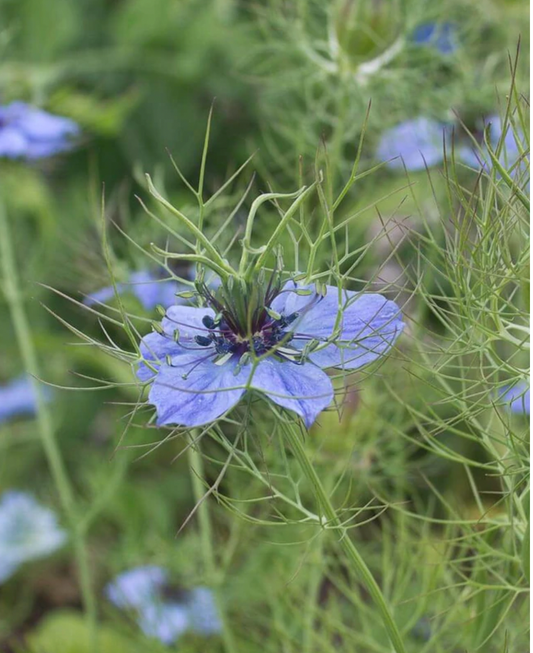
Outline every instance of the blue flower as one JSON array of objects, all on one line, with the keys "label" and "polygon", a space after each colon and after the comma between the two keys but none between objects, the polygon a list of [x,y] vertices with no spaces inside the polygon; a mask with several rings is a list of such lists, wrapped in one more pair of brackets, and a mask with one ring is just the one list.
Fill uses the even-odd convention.
[{"label": "blue flower", "polygon": [[182,604],[173,602],[164,603],[150,604],[141,607],[139,613],[138,622],[139,626],[145,635],[158,639],[164,644],[169,645],[174,643],[189,627],[189,615],[186,606]]},{"label": "blue flower", "polygon": [[147,565],[134,568],[118,575],[113,582],[109,583],[106,588],[106,594],[109,600],[116,606],[122,609],[138,608],[157,601],[162,590],[168,581],[168,575],[166,571],[160,567]]},{"label": "blue flower", "polygon": [[210,635],[222,632],[222,623],[218,612],[214,595],[212,591],[206,587],[197,587],[190,591],[187,602],[188,613],[189,617],[191,630],[204,635]]},{"label": "blue flower", "polygon": [[377,155],[379,159],[393,169],[403,169],[404,165],[407,170],[412,171],[423,170],[426,166],[430,167],[442,163],[444,156],[444,142],[450,143],[450,128],[440,122],[421,116],[414,119],[405,121],[385,132],[382,136],[377,149]]},{"label": "blue flower", "polygon": [[148,402],[156,407],[158,425],[199,426],[214,421],[236,405],[247,390],[259,391],[279,405],[298,414],[308,427],[333,399],[333,386],[324,368],[357,369],[379,358],[389,350],[404,326],[398,306],[380,295],[355,293],[327,286],[325,296],[319,295],[313,286],[301,287],[290,281],[281,289],[281,283],[270,280],[266,289],[255,283],[247,296],[240,285],[222,285],[216,297],[205,287],[206,308],[170,306],[158,330],[144,337],[141,342],[142,359],[137,373],[139,380],[151,383]]},{"label": "blue flower", "polygon": [[[529,155],[521,156],[521,150],[527,152],[528,148],[524,135],[520,129],[514,130],[509,123],[503,138],[503,144],[499,159],[500,165],[510,171],[511,176],[519,183],[523,181],[528,169]],[[465,164],[477,169],[483,167],[490,170],[493,164],[485,144],[481,144],[481,152],[470,145],[463,145],[459,151],[460,157]],[[503,124],[498,115],[492,115],[483,122],[483,133],[489,125],[488,137],[491,148],[494,153],[503,135]]]},{"label": "blue flower", "polygon": [[439,23],[432,22],[419,25],[414,31],[412,39],[414,44],[422,46],[429,46],[434,48],[442,54],[446,55],[451,54],[457,50],[457,29],[455,24],[451,22],[445,22]]},{"label": "blue flower", "polygon": [[22,102],[14,102],[8,105],[0,106],[0,157],[34,159],[44,158],[69,149],[72,143],[71,138],[79,133],[79,128],[72,120],[62,117],[56,116]]},{"label": "blue flower", "polygon": [[[174,280],[163,280],[155,273],[148,270],[141,270],[130,274],[129,279],[127,283],[117,283],[117,290],[120,294],[128,292],[134,294],[143,306],[145,310],[152,310],[158,305],[165,307],[178,303],[180,299],[176,297],[176,293],[188,290],[188,287]],[[91,306],[98,303],[102,304],[114,298],[115,294],[113,286],[108,286],[88,295],[83,302],[87,305]]]},{"label": "blue flower", "polygon": [[501,400],[508,405],[511,411],[516,414],[526,415],[530,415],[530,385],[525,382],[520,382],[513,385],[507,385],[500,389],[499,394]]},{"label": "blue flower", "polygon": [[30,494],[17,491],[6,491],[0,499],[0,583],[10,577],[23,563],[47,556],[62,546],[66,540],[66,533],[59,527],[55,513],[48,508],[41,506]]},{"label": "blue flower", "polygon": [[134,611],[140,628],[147,636],[155,638],[167,645],[174,643],[185,631],[189,630],[204,635],[220,633],[222,626],[216,608],[213,594],[209,589],[201,587],[182,593],[182,600],[165,597],[165,590],[168,586],[168,572],[161,567],[148,565],[134,568],[119,575],[106,588],[106,594],[110,601],[119,608]]},{"label": "blue flower", "polygon": [[[4,386],[0,386],[0,423],[19,415],[34,415],[37,409],[35,392],[32,381],[29,377],[25,376],[16,379]],[[46,387],[43,396],[45,400],[49,400],[51,396],[50,390]]]}]

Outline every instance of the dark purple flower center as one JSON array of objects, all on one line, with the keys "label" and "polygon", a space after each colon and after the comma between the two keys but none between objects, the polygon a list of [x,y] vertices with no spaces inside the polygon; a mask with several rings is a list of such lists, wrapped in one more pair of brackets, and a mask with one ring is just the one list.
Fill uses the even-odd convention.
[{"label": "dark purple flower center", "polygon": [[256,356],[260,356],[273,349],[279,352],[279,347],[287,344],[293,339],[293,334],[286,329],[297,319],[299,314],[295,312],[290,315],[273,319],[266,310],[261,312],[266,316],[260,323],[253,324],[251,333],[243,335],[242,330],[234,330],[224,318],[214,319],[207,314],[202,321],[207,330],[206,335],[199,335],[195,336],[196,343],[203,347],[214,346],[216,353],[222,356],[229,354],[240,357],[247,353],[253,352]]}]

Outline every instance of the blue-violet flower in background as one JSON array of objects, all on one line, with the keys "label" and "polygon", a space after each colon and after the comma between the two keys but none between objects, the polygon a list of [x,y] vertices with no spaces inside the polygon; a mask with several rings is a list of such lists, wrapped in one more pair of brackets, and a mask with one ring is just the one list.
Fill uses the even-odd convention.
[{"label": "blue-violet flower in background", "polygon": [[222,624],[216,604],[213,592],[208,587],[198,587],[193,589],[189,593],[187,603],[190,626],[193,631],[207,636],[210,635],[220,633],[222,629]]},{"label": "blue-violet flower in background", "polygon": [[165,591],[169,586],[169,573],[161,567],[148,565],[134,568],[118,575],[106,588],[106,593],[109,600],[121,609],[134,611],[139,626],[146,636],[155,638],[167,645],[173,644],[183,633],[189,630],[207,636],[219,633],[222,627],[212,591],[207,588],[200,587],[178,593],[179,598],[170,598]]},{"label": "blue-violet flower in background", "polygon": [[[508,123],[503,141],[503,145],[499,158],[500,165],[509,171],[512,178],[519,182],[523,181],[524,176],[528,168],[529,153],[522,155],[521,152],[529,152],[525,137],[520,128],[513,129],[512,125]],[[476,150],[472,145],[463,145],[459,151],[459,156],[464,163],[476,169],[483,167],[490,170],[493,164],[484,142],[480,150]],[[488,126],[489,128],[488,137],[491,148],[495,152],[503,134],[503,123],[500,117],[496,115],[492,115],[485,120],[482,127],[483,134]]]},{"label": "blue-violet flower in background", "polygon": [[199,426],[214,421],[236,405],[247,390],[259,391],[281,407],[296,412],[309,427],[334,398],[333,386],[324,368],[355,370],[379,358],[389,350],[404,327],[399,307],[379,294],[342,291],[332,286],[326,286],[326,295],[318,294],[314,286],[299,286],[291,280],[282,287],[280,281],[271,279],[265,289],[257,282],[246,292],[239,284],[222,284],[215,296],[204,284],[203,295],[207,307],[174,306],[169,308],[158,329],[141,340],[142,359],[137,374],[140,381],[151,382],[148,402],[155,406],[159,425]]},{"label": "blue-violet flower in background", "polygon": [[[0,423],[4,422],[13,417],[21,415],[34,415],[36,411],[36,396],[31,378],[27,376],[23,376],[13,380],[6,385],[0,387]],[[51,396],[49,389],[45,388],[43,394],[44,400],[49,400]]]},{"label": "blue-violet flower in background", "polygon": [[79,133],[79,127],[75,122],[67,118],[53,115],[23,102],[18,101],[4,106],[0,106],[0,156],[15,159],[22,158],[32,160],[51,156],[69,149],[72,145],[72,138]]},{"label": "blue-violet flower in background", "polygon": [[457,28],[455,24],[451,22],[432,22],[419,25],[413,32],[412,40],[415,45],[432,47],[442,54],[446,55],[451,54],[456,51],[458,46],[457,35]]},{"label": "blue-violet flower in background", "polygon": [[31,494],[18,491],[5,491],[0,498],[0,583],[14,574],[21,565],[27,562],[47,556],[61,547],[66,541],[66,533],[59,527],[56,515],[52,510],[39,504]]},{"label": "blue-violet flower in background", "polygon": [[[162,279],[157,273],[147,270],[142,270],[131,273],[127,283],[117,283],[117,291],[121,294],[129,292],[133,294],[140,302],[145,310],[151,310],[160,305],[166,308],[181,301],[180,298],[176,297],[176,293],[188,290],[188,287],[174,280]],[[114,286],[108,286],[88,295],[84,300],[85,305],[91,306],[98,303],[102,304],[113,299],[115,295]]]},{"label": "blue-violet flower in background", "polygon": [[525,382],[520,382],[513,385],[507,385],[500,389],[499,394],[501,400],[508,405],[511,411],[516,414],[530,415],[530,385]]},{"label": "blue-violet flower in background", "polygon": [[450,129],[443,123],[421,116],[414,119],[405,121],[384,132],[377,148],[377,156],[383,162],[387,162],[388,167],[401,170],[405,167],[409,171],[423,170],[426,166],[430,167],[442,163],[444,156],[444,141],[450,142]]}]

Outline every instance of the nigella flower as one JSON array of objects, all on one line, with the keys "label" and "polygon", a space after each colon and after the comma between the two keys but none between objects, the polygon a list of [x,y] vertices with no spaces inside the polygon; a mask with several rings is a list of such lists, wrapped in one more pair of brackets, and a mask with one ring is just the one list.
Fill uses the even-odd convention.
[{"label": "nigella flower", "polygon": [[79,133],[79,129],[75,122],[66,118],[50,114],[40,109],[19,101],[0,107],[0,157],[32,159],[44,158],[69,149],[72,144],[71,138]]},{"label": "nigella flower", "polygon": [[[130,274],[129,278],[127,283],[117,283],[117,291],[122,294],[128,292],[132,293],[141,303],[145,310],[152,310],[158,305],[167,307],[180,301],[176,296],[176,293],[186,291],[188,287],[174,280],[163,280],[159,275],[152,271],[146,270],[141,270]],[[83,302],[89,306],[100,303],[101,304],[113,299],[115,295],[114,287],[108,286],[88,295]]]},{"label": "nigella flower", "polygon": [[155,406],[159,425],[199,426],[215,420],[237,404],[247,390],[258,391],[277,404],[298,414],[308,427],[333,400],[333,386],[324,368],[355,370],[377,359],[389,350],[403,328],[403,321],[397,305],[378,294],[362,294],[327,286],[325,295],[318,294],[314,286],[301,287],[291,280],[282,288],[279,275],[274,274],[268,284],[246,283],[232,277],[214,294],[204,285],[199,284],[199,291],[207,304],[205,308],[171,306],[156,331],[144,337],[141,343],[142,360],[137,373],[140,380],[152,383],[147,401]]},{"label": "nigella flower", "polygon": [[187,609],[183,604],[170,602],[171,603],[148,604],[140,609],[138,620],[139,626],[145,635],[158,639],[164,644],[169,645],[173,644],[188,628],[189,624],[189,617]]},{"label": "nigella flower", "polygon": [[187,604],[191,630],[204,635],[210,635],[222,632],[222,623],[217,608],[213,592],[208,587],[197,587],[190,591]]},{"label": "nigella flower", "polygon": [[525,382],[520,382],[513,385],[507,385],[500,389],[499,394],[501,401],[508,405],[512,413],[524,415],[530,415],[530,385]]},{"label": "nigella flower", "polygon": [[169,576],[167,571],[161,567],[148,565],[135,568],[122,573],[106,586],[106,594],[110,601],[120,608],[134,610],[140,628],[147,636],[155,638],[168,645],[172,644],[187,630],[206,635],[218,633],[222,628],[211,590],[201,587],[179,593],[179,598],[168,598],[172,593],[166,591],[169,587]]},{"label": "nigella flower", "polygon": [[[489,125],[488,138],[491,148],[495,152],[503,135],[503,143],[499,159],[500,165],[510,171],[511,176],[520,183],[528,169],[529,153],[522,155],[521,151],[528,152],[525,136],[518,127],[515,131],[510,123],[507,127],[504,137],[503,132],[503,123],[499,116],[493,114],[483,124],[483,133]],[[463,162],[474,168],[484,167],[490,170],[493,165],[492,161],[485,145],[481,144],[481,152],[470,145],[463,145],[460,149],[459,154]]]},{"label": "nigella flower", "polygon": [[66,533],[59,527],[55,513],[51,510],[39,504],[32,495],[18,491],[7,491],[0,497],[0,583],[10,577],[23,563],[44,557],[52,553],[62,546],[66,540]]},{"label": "nigella flower", "polygon": [[431,22],[419,25],[415,30],[412,37],[413,42],[415,45],[432,47],[442,54],[446,55],[451,54],[457,50],[457,29],[455,24],[451,22]]},{"label": "nigella flower", "polygon": [[113,582],[109,583],[106,588],[106,594],[108,598],[113,604],[122,609],[137,608],[155,602],[168,581],[168,575],[166,571],[160,567],[151,565],[137,567],[124,572],[118,575]]},{"label": "nigella flower", "polygon": [[382,136],[377,151],[378,158],[392,169],[403,169],[404,165],[407,170],[412,171],[423,170],[426,166],[430,167],[442,163],[444,156],[444,142],[450,143],[450,131],[449,127],[437,121],[421,116],[414,119],[405,121],[386,131]]},{"label": "nigella flower", "polygon": [[[19,415],[34,415],[36,411],[36,399],[33,384],[30,378],[26,376],[22,376],[12,381],[4,386],[0,386],[0,423]],[[51,395],[47,387],[43,394],[44,400],[49,400]]]}]

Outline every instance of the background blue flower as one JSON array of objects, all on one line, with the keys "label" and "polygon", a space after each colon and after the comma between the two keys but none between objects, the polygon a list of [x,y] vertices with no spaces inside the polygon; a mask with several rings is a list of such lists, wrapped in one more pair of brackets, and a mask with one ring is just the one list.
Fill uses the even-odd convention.
[{"label": "background blue flower", "polygon": [[67,118],[53,115],[23,102],[18,101],[4,106],[0,106],[0,157],[34,159],[45,158],[69,149],[72,145],[72,138],[79,133],[79,128],[76,123]]},{"label": "background blue flower", "polygon": [[[4,422],[13,417],[21,415],[34,415],[36,411],[36,399],[32,381],[28,376],[22,376],[12,381],[6,385],[0,387],[0,423]],[[52,394],[49,388],[45,387],[43,393],[44,400],[50,400]]]},{"label": "background blue flower", "polygon": [[382,136],[377,149],[377,155],[379,159],[393,169],[403,169],[404,165],[407,170],[412,171],[423,170],[426,166],[430,167],[442,163],[444,155],[444,141],[449,147],[451,131],[449,127],[439,122],[422,116],[405,121],[385,132]]},{"label": "background blue flower", "polygon": [[[131,293],[139,300],[145,310],[153,310],[157,305],[161,305],[165,308],[177,303],[184,302],[175,294],[189,289],[188,287],[174,280],[164,280],[154,272],[149,270],[140,270],[130,274],[128,282],[117,284],[117,291],[122,294],[125,293]],[[84,303],[89,306],[99,303],[105,303],[113,299],[115,295],[113,286],[107,286],[90,294],[85,298]]]},{"label": "background blue flower", "polygon": [[0,582],[6,580],[24,563],[47,556],[61,547],[65,542],[67,537],[65,532],[59,527],[56,515],[53,511],[39,504],[31,494],[18,491],[7,491],[0,497]]},{"label": "background blue flower", "polygon": [[419,25],[414,31],[412,39],[416,45],[433,47],[441,53],[446,55],[451,54],[456,51],[458,46],[457,37],[457,28],[455,24],[451,22],[432,22]]},{"label": "background blue flower", "polygon": [[114,605],[122,609],[138,608],[158,600],[162,589],[168,580],[168,573],[162,567],[150,565],[133,568],[118,575],[112,582],[108,584],[105,591],[108,598]]},{"label": "background blue flower", "polygon": [[222,632],[222,624],[216,604],[215,597],[212,591],[206,587],[197,587],[190,591],[187,602],[187,606],[191,629],[201,634],[208,635],[216,634]]},{"label": "background blue flower", "polygon": [[[483,122],[482,129],[483,133],[489,126],[488,137],[491,148],[494,153],[503,135],[503,146],[499,158],[501,165],[508,170],[512,169],[510,173],[512,178],[519,184],[525,181],[529,192],[529,180],[524,178],[529,168],[529,154],[525,136],[519,128],[513,129],[512,124],[508,125],[504,137],[502,119],[497,115],[491,115]],[[460,146],[459,155],[462,161],[471,167],[478,169],[483,166],[489,171],[493,166],[492,160],[484,143],[477,150],[471,144]]]},{"label": "background blue flower", "polygon": [[137,624],[147,636],[155,638],[168,645],[172,644],[185,632],[189,630],[206,636],[219,633],[222,626],[212,591],[205,587],[198,587],[182,593],[182,599],[166,598],[165,591],[169,584],[169,576],[168,571],[158,566],[148,565],[134,568],[120,574],[106,587],[105,592],[109,600],[120,609],[135,611]]},{"label": "background blue flower", "polygon": [[509,405],[511,411],[516,414],[530,415],[530,385],[525,382],[521,382],[514,385],[507,385],[500,389],[499,394],[502,401]]}]

